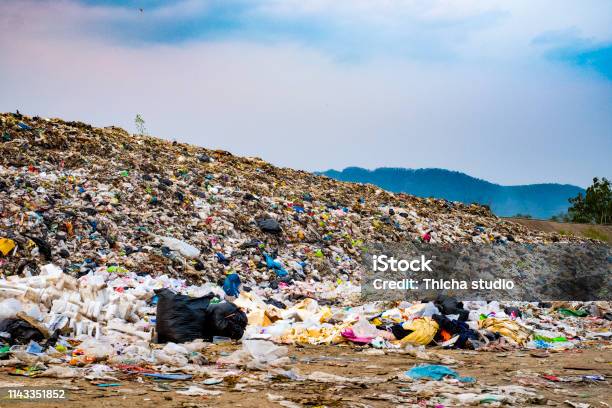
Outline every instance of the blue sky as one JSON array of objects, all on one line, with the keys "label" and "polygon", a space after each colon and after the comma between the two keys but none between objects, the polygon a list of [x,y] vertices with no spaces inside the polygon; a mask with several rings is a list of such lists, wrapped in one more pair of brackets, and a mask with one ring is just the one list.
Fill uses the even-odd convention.
[{"label": "blue sky", "polygon": [[559,182],[586,186],[593,176],[612,176],[612,1],[381,0],[145,1],[4,0],[0,5],[0,110],[84,120],[97,125],[117,124],[133,131],[135,113],[143,114],[150,134],[264,159],[278,165],[311,170],[357,166],[443,167],[504,184]]}]

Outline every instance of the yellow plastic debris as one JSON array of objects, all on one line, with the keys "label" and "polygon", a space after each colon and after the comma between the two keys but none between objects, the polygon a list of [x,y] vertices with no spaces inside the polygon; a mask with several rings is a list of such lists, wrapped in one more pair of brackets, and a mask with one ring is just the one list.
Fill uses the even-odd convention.
[{"label": "yellow plastic debris", "polygon": [[325,308],[324,306],[318,314],[320,324],[321,323],[323,323],[327,321],[332,317],[333,313],[330,307],[326,306]]},{"label": "yellow plastic debris", "polygon": [[314,345],[323,344],[340,344],[348,341],[341,335],[342,330],[349,326],[351,324],[348,323],[332,326],[326,326],[315,328],[294,327],[290,329],[280,338],[280,342],[286,344],[310,344]]},{"label": "yellow plastic debris", "polygon": [[265,327],[273,323],[264,309],[260,309],[250,312],[247,316],[249,325],[253,325]]},{"label": "yellow plastic debris", "polygon": [[488,330],[509,338],[521,345],[528,341],[530,334],[529,330],[519,325],[516,321],[505,319],[501,319],[490,317],[479,321],[479,328]]},{"label": "yellow plastic debris", "polygon": [[15,241],[12,240],[7,238],[0,238],[0,252],[5,256],[9,254],[15,247],[16,246]]},{"label": "yellow plastic debris", "polygon": [[413,332],[399,341],[403,344],[409,343],[415,345],[427,345],[433,340],[439,328],[439,325],[429,317],[423,317],[410,320],[402,324],[402,327],[407,330],[412,330]]}]

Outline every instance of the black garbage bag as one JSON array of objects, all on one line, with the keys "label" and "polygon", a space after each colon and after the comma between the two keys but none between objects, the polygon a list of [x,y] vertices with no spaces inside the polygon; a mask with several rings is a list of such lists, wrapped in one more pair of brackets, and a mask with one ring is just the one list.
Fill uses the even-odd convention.
[{"label": "black garbage bag", "polygon": [[211,341],[213,336],[222,336],[237,339],[241,339],[247,324],[247,318],[245,313],[232,303],[226,302],[215,304],[209,302],[216,296],[212,293],[202,297],[195,298],[175,293],[167,289],[155,290],[158,297],[156,323],[156,329],[159,343],[173,342],[182,343],[198,339]]},{"label": "black garbage bag", "polygon": [[27,344],[32,340],[39,343],[46,339],[45,338],[44,334],[39,330],[26,321],[19,318],[8,318],[0,322],[0,332],[8,333],[10,337],[2,340],[8,341],[9,345],[22,344]]},{"label": "black garbage bag", "polygon": [[441,311],[443,315],[459,315],[458,321],[467,321],[469,316],[469,312],[463,308],[463,303],[458,301],[456,298],[449,296],[443,295],[439,295],[434,302],[435,306]]},{"label": "black garbage bag", "polygon": [[214,330],[210,336],[210,340],[214,336],[219,336],[228,337],[232,339],[240,339],[243,335],[248,322],[246,314],[234,304],[230,302],[223,302],[221,303],[209,305],[208,310],[209,314],[208,319],[208,327],[214,327]]},{"label": "black garbage bag", "polygon": [[279,223],[275,220],[271,218],[263,218],[257,220],[257,226],[264,232],[275,234],[279,234],[282,233],[282,230]]}]

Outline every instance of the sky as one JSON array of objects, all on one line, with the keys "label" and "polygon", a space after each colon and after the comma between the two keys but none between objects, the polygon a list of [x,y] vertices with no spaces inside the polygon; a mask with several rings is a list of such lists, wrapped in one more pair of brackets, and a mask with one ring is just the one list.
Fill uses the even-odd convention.
[{"label": "sky", "polygon": [[366,167],[446,168],[505,185],[551,182],[588,186],[594,176],[612,178],[612,1],[606,0],[260,0],[171,0],[0,0],[0,111],[20,111],[25,114],[84,121],[97,126],[117,125],[135,133],[134,117],[141,114],[150,135],[229,151],[242,156],[257,156],[276,165],[313,171],[357,166]]}]

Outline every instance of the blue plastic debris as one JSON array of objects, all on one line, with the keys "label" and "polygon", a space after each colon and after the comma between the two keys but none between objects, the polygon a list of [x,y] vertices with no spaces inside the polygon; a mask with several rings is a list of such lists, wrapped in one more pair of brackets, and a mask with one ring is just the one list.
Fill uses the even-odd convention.
[{"label": "blue plastic debris", "polygon": [[283,268],[281,263],[273,258],[269,255],[268,254],[264,254],[266,262],[266,264],[269,269],[273,269],[277,275],[277,276],[282,277],[288,275],[288,272]]},{"label": "blue plastic debris", "polygon": [[586,375],[582,377],[583,379],[583,381],[605,381],[605,377],[602,375],[594,374],[596,375]]},{"label": "blue plastic debris", "polygon": [[477,381],[472,377],[460,377],[458,373],[448,367],[440,365],[422,365],[420,366],[416,366],[412,368],[408,371],[406,373],[407,376],[414,379],[420,379],[427,378],[435,380],[440,380],[447,376],[458,379],[459,381],[469,383]]},{"label": "blue plastic debris", "polygon": [[281,268],[282,266],[279,261],[277,261],[269,255],[268,254],[264,254],[265,258],[267,267],[271,269]]},{"label": "blue plastic debris", "polygon": [[192,375],[188,374],[168,373],[145,373],[144,376],[151,377],[156,379],[165,380],[188,380],[192,378]]},{"label": "blue plastic debris", "polygon": [[216,256],[219,262],[220,263],[224,265],[229,265],[230,263],[229,259],[226,258],[223,253],[218,252],[217,251]]},{"label": "blue plastic debris", "polygon": [[229,296],[238,296],[240,292],[239,287],[241,283],[239,276],[235,272],[227,275],[224,281],[223,285],[223,289],[225,293]]},{"label": "blue plastic debris", "polygon": [[31,354],[42,354],[43,352],[43,348],[36,342],[32,340],[28,345],[26,351]]},{"label": "blue plastic debris", "polygon": [[533,341],[537,349],[547,349],[551,347],[551,344],[545,341],[540,339],[537,339]]}]

